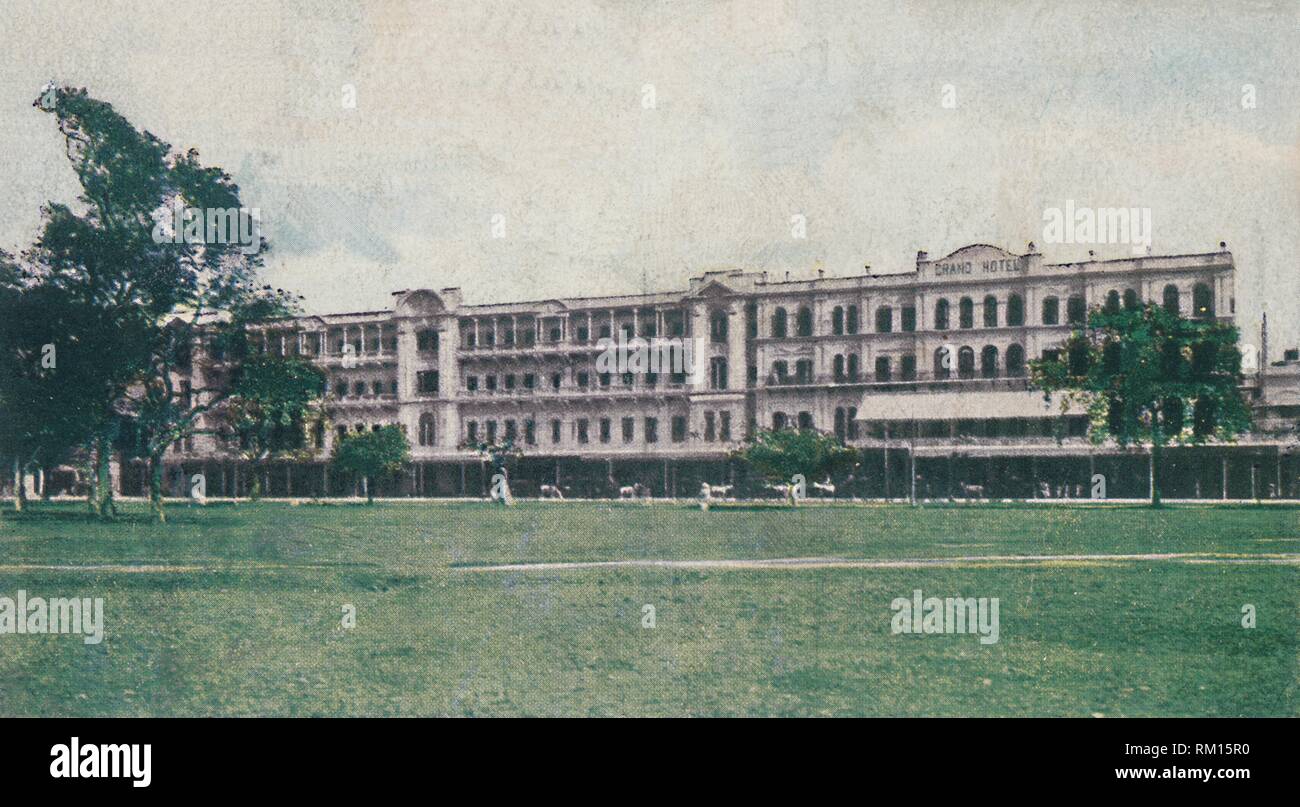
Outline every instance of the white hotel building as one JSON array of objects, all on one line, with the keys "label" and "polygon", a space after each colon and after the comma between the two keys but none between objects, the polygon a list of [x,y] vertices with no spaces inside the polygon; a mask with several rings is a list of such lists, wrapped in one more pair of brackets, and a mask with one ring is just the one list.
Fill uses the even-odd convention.
[{"label": "white hotel building", "polygon": [[[1153,301],[1191,316],[1232,320],[1235,310],[1233,257],[1223,246],[1211,253],[1051,264],[1031,245],[1022,256],[988,245],[970,245],[936,260],[921,252],[910,272],[790,280],[737,270],[704,273],[683,291],[467,306],[457,288],[396,291],[391,309],[299,318],[266,326],[264,350],[314,359],[328,372],[327,418],[308,437],[318,461],[271,467],[264,481],[272,496],[351,495],[352,483],[330,477],[327,460],[338,434],[400,423],[411,440],[413,465],[399,477],[383,483],[381,494],[404,496],[482,496],[486,488],[484,459],[467,444],[513,438],[524,454],[511,479],[516,495],[536,495],[542,484],[558,485],[570,496],[615,496],[618,487],[641,482],[656,496],[693,496],[702,482],[746,484],[726,458],[756,427],[801,426],[833,432],[862,452],[862,463],[850,478],[838,479],[838,495],[889,498],[1086,496],[1092,473],[1107,474],[1111,497],[1147,495],[1146,452],[1089,444],[1082,416],[1062,413],[1027,388],[1027,362],[1057,347],[1090,307]],[[1253,434],[1234,445],[1170,451],[1164,492],[1171,498],[1297,497],[1296,422],[1300,413],[1300,364],[1266,365],[1247,383],[1261,422],[1275,431]],[[601,339],[622,336],[690,338],[708,371],[690,375],[601,375],[595,366]],[[213,435],[200,434],[172,454],[174,479],[203,470],[211,496],[244,494],[248,474]],[[127,468],[122,482],[129,495],[143,482],[138,469]]]}]

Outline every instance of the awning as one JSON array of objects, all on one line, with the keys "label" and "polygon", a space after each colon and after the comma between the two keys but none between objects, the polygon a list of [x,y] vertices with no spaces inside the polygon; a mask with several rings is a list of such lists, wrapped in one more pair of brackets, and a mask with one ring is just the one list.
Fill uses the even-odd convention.
[{"label": "awning", "polygon": [[[866,393],[858,409],[856,420],[877,422],[884,421],[921,421],[973,419],[1041,418],[1061,415],[1061,395],[1054,396],[1050,403],[1045,402],[1042,391],[967,391],[963,392],[946,392]],[[1076,403],[1065,414],[1078,415],[1087,411]]]}]

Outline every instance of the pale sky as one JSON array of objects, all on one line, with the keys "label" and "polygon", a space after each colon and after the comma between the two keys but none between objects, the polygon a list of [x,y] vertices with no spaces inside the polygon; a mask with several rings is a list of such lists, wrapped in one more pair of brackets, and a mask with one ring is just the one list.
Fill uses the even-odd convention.
[{"label": "pale sky", "polygon": [[[1253,342],[1262,310],[1269,314],[1274,359],[1300,337],[1300,3],[1259,1],[1103,3],[1025,2],[716,2],[347,3],[337,2],[106,3],[5,0],[0,27],[0,245],[14,252],[30,245],[46,200],[71,201],[77,189],[51,118],[30,105],[47,80],[85,87],[138,125],[232,173],[247,205],[261,210],[270,282],[302,293],[311,312],[384,308],[397,288],[461,286],[470,303],[681,288],[688,276],[720,266],[835,275],[908,270],[920,248],[937,257],[971,242],[993,243],[1020,253],[1032,239],[1050,262],[1129,255],[1130,247],[1043,243],[1043,210],[1056,205],[1151,208],[1154,254],[1211,251],[1226,240],[1237,261],[1238,323]],[[792,234],[792,216],[806,219],[806,239]],[[956,108],[944,108],[944,85],[952,85]],[[345,84],[355,88],[355,109],[344,105]]]}]

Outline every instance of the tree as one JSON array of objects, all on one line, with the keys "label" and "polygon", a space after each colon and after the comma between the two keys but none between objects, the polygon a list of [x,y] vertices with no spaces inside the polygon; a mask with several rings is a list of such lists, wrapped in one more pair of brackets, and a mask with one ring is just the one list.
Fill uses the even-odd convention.
[{"label": "tree", "polygon": [[1058,354],[1031,362],[1031,383],[1049,398],[1055,393],[1062,393],[1062,411],[1076,403],[1086,408],[1090,422],[1090,439],[1097,445],[1109,439],[1122,446],[1143,445],[1150,446],[1151,504],[1159,507],[1161,499],[1159,469],[1162,450],[1168,444],[1201,444],[1208,440],[1230,441],[1251,427],[1250,409],[1239,393],[1241,362],[1236,327],[1213,320],[1187,319],[1151,303],[1140,308],[1120,310],[1092,309],[1085,329],[1073,331]]},{"label": "tree", "polygon": [[261,468],[274,459],[304,460],[310,458],[307,430],[312,422],[323,415],[319,408],[326,384],[326,373],[303,359],[258,355],[247,359],[237,367],[230,395],[221,409],[221,419],[240,457],[252,465],[252,485],[251,498],[256,499],[261,495]]},{"label": "tree", "polygon": [[831,475],[852,467],[856,459],[856,452],[845,446],[835,436],[810,429],[761,429],[746,441],[745,446],[732,454],[734,458],[750,466],[770,484],[786,486],[787,500],[792,506],[796,504],[793,477],[801,474],[807,481]]},{"label": "tree", "polygon": [[397,473],[410,459],[410,446],[405,434],[399,426],[391,425],[368,432],[361,432],[344,438],[335,443],[331,463],[338,470],[362,481],[365,490],[368,503],[373,503],[373,479],[381,475]]},{"label": "tree", "polygon": [[[82,186],[83,214],[57,203],[46,206],[44,228],[31,257],[46,269],[42,281],[70,289],[115,318],[138,316],[149,325],[129,359],[139,363],[132,384],[112,403],[132,418],[137,442],[149,465],[151,506],[159,519],[164,520],[161,484],[164,452],[177,441],[196,433],[201,418],[220,404],[229,393],[213,355],[199,345],[200,338],[236,340],[249,325],[295,311],[294,299],[282,290],[259,284],[257,279],[266,248],[255,213],[242,205],[238,188],[224,170],[202,166],[197,150],[181,153],[148,132],[137,130],[108,103],[89,97],[84,89],[48,86],[34,105],[56,118],[68,158]],[[101,484],[106,483],[108,433],[95,439]],[[191,377],[200,379],[200,387],[190,388],[186,382]]]}]

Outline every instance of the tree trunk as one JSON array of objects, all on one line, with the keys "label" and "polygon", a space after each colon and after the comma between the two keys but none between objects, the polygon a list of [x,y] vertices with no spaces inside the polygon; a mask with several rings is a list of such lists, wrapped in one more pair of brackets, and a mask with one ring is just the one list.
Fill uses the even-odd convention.
[{"label": "tree trunk", "polygon": [[14,492],[14,510],[17,514],[23,512],[25,503],[24,480],[24,474],[20,458],[15,456],[13,464]]},{"label": "tree trunk", "polygon": [[162,455],[150,455],[148,464],[149,480],[149,495],[151,512],[156,516],[159,523],[166,523],[166,517],[163,499],[163,482],[164,464]]},{"label": "tree trunk", "polygon": [[362,487],[367,499],[367,504],[372,505],[373,503],[373,494],[369,482],[369,477],[362,477]]},{"label": "tree trunk", "polygon": [[1149,460],[1150,466],[1150,479],[1151,507],[1157,508],[1162,506],[1161,497],[1159,473],[1158,469],[1160,464],[1161,447],[1158,442],[1153,442]]},{"label": "tree trunk", "polygon": [[261,499],[262,493],[262,471],[259,463],[254,462],[251,467],[251,484],[248,497],[250,501],[255,502]]},{"label": "tree trunk", "polygon": [[117,514],[113,497],[111,471],[112,449],[111,441],[107,435],[101,434],[95,437],[93,452],[93,468],[95,476],[92,488],[93,503],[91,508],[98,517],[107,519]]}]

